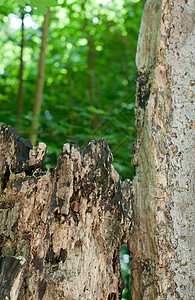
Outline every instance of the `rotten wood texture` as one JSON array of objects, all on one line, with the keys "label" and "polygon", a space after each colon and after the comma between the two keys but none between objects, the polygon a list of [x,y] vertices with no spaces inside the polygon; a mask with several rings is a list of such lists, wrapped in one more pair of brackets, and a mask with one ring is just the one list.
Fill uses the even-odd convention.
[{"label": "rotten wood texture", "polygon": [[138,44],[136,61],[138,73],[137,80],[136,111],[137,137],[133,162],[136,168],[136,175],[133,182],[135,188],[134,219],[133,229],[129,241],[129,248],[132,259],[132,299],[194,299],[194,268],[193,264],[195,244],[193,228],[194,224],[193,186],[194,176],[193,123],[194,117],[193,112],[195,91],[193,77],[194,77],[193,52],[195,41],[193,31],[194,26],[193,17],[193,1],[153,0],[148,0],[144,9]]},{"label": "rotten wood texture", "polygon": [[[43,170],[44,159],[47,147],[42,143],[33,148],[30,142],[17,136],[13,128],[2,125],[0,139],[0,170],[1,188],[0,211],[0,234],[1,280],[0,298],[7,296],[7,299],[46,299],[66,299],[70,300],[81,299],[116,299],[120,299],[123,287],[123,282],[120,271],[119,252],[122,244],[127,241],[131,225],[133,190],[130,180],[121,182],[118,174],[112,165],[112,155],[105,139],[90,142],[85,149],[80,150],[76,143],[64,144],[62,153],[58,159],[56,166],[47,171]],[[10,267],[13,263],[14,271],[10,272]],[[15,298],[12,294],[15,290]]]}]

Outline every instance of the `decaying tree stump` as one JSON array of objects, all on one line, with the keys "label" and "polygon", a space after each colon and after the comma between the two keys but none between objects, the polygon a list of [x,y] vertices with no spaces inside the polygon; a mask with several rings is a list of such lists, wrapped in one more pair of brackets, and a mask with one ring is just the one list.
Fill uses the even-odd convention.
[{"label": "decaying tree stump", "polygon": [[44,159],[46,152],[46,146],[42,143],[33,148],[29,141],[19,137],[12,128],[2,125],[0,139],[0,165],[1,187],[0,212],[0,253],[1,259],[0,272],[0,299],[69,299],[110,299],[120,299],[123,287],[120,271],[119,252],[122,244],[127,241],[131,225],[133,191],[130,179],[122,182],[111,163],[113,158],[105,139],[90,142],[85,149],[80,150],[76,143],[64,144],[62,153],[58,159],[56,166],[47,171],[43,170]]}]

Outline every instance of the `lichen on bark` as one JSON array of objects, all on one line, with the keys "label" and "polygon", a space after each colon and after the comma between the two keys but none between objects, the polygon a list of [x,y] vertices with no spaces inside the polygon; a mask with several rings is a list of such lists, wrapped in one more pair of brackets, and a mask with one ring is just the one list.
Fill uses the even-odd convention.
[{"label": "lichen on bark", "polygon": [[133,190],[130,180],[121,182],[118,174],[112,165],[112,155],[105,139],[90,142],[82,151],[76,143],[64,144],[62,153],[58,159],[56,165],[49,170],[45,171],[43,169],[46,146],[42,143],[33,148],[29,141],[19,138],[13,129],[2,125],[1,127],[0,146],[1,163],[0,168],[2,187],[0,205],[0,254],[3,260],[16,259],[21,256],[25,261],[25,268],[20,275],[18,299],[111,299],[120,299],[123,287],[123,282],[120,272],[119,252],[122,244],[128,240],[131,223]]}]

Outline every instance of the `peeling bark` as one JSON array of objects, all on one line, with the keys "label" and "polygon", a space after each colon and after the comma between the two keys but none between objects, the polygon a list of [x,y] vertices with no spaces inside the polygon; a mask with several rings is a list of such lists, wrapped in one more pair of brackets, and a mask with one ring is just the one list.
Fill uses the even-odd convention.
[{"label": "peeling bark", "polygon": [[[105,139],[90,142],[85,149],[80,150],[76,143],[64,144],[62,153],[58,159],[56,165],[51,170],[43,171],[43,166],[46,149],[45,144],[39,143],[38,147],[33,148],[30,142],[17,136],[12,128],[1,125],[0,154],[1,159],[0,170],[2,188],[0,204],[0,253],[2,261],[1,267],[4,271],[1,278],[6,278],[1,282],[0,299],[6,294],[9,299],[69,299],[120,299],[123,287],[123,282],[120,272],[119,252],[122,244],[127,241],[131,224],[133,189],[130,180],[121,182],[118,174],[112,165],[112,155]],[[14,283],[19,297],[12,298],[11,293]],[[15,266],[14,273],[6,271],[13,260]]]},{"label": "peeling bark", "polygon": [[0,287],[1,299],[17,299],[18,295],[23,279],[24,271],[26,266],[26,262],[25,258],[21,257],[14,257],[6,256],[1,258],[0,259]]},{"label": "peeling bark", "polygon": [[136,175],[133,182],[135,188],[134,219],[131,236],[129,240],[129,247],[132,259],[132,298],[137,300],[142,299],[195,299],[193,261],[195,247],[193,230],[194,222],[192,215],[194,210],[193,203],[193,185],[194,177],[193,164],[194,160],[193,139],[193,119],[194,83],[193,79],[194,73],[193,59],[194,39],[193,30],[194,26],[193,19],[193,1],[148,0],[144,9],[138,44],[136,61],[138,73],[137,80],[136,111],[137,137],[133,162],[136,168]]}]

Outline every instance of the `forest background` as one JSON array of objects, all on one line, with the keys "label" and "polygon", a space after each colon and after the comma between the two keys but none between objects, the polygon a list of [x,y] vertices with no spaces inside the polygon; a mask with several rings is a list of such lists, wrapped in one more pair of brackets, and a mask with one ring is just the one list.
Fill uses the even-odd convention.
[{"label": "forest background", "polygon": [[[46,52],[46,65],[44,75],[44,88],[42,98],[41,114],[37,119],[39,127],[36,132],[38,140],[47,144],[47,154],[45,162],[45,169],[55,164],[64,144],[73,141],[78,143],[81,149],[91,140],[105,137],[114,156],[113,164],[123,180],[127,178],[132,179],[134,170],[131,164],[131,156],[133,152],[133,143],[136,137],[134,114],[136,70],[135,62],[136,48],[142,12],[145,1],[137,0],[74,0],[24,1],[0,0],[0,33],[0,121],[13,127],[23,138],[29,138],[31,125],[33,118],[33,108],[38,77],[44,15],[47,11],[46,4],[51,6]],[[125,279],[126,287],[123,293],[123,299],[130,299],[130,263],[127,251],[127,245],[121,249],[121,260],[122,274]],[[18,112],[18,102],[22,103],[20,112]]]}]

